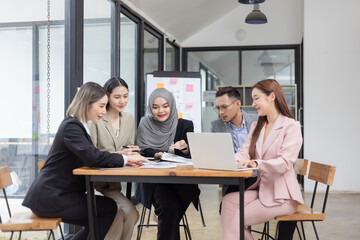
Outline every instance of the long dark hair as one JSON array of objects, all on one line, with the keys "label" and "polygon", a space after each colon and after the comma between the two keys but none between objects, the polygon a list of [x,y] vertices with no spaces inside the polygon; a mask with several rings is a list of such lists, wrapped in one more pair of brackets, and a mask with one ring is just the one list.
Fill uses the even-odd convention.
[{"label": "long dark hair", "polygon": [[[275,95],[275,106],[278,111],[283,115],[290,118],[295,119],[293,115],[291,113],[288,107],[286,102],[285,95],[281,87],[277,81],[273,79],[267,79],[261,81],[257,83],[253,86],[253,89],[257,88],[268,96],[273,92]],[[250,144],[249,151],[250,159],[254,159],[255,157],[255,153],[256,143],[258,139],[261,130],[265,123],[269,122],[268,121],[266,116],[259,116],[259,118],[257,122],[257,124],[252,134],[252,138]]]},{"label": "long dark hair", "polygon": [[[127,83],[122,78],[118,77],[112,77],[104,84],[104,88],[110,98],[110,95],[112,92],[114,88],[121,86],[125,87],[129,91]],[[106,109],[110,108],[109,107],[109,102],[110,102],[109,100],[106,106]]]}]

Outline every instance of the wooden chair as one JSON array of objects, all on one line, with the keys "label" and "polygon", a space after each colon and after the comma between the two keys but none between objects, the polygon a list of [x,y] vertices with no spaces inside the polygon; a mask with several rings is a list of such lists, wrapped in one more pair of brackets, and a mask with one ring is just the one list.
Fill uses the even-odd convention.
[{"label": "wooden chair", "polygon": [[[294,165],[294,170],[298,178],[299,184],[303,183],[304,177],[307,173],[308,163],[309,162],[308,159],[304,159],[298,158],[300,159],[297,159]],[[263,228],[261,240],[265,239],[268,240],[269,238],[274,239],[274,238],[270,236],[269,231],[269,222],[265,222],[267,223],[264,223],[264,228]],[[299,234],[300,237],[300,233],[298,227],[296,227]],[[258,231],[252,231],[259,233]]]},{"label": "wooden chair", "polygon": [[[151,208],[147,210],[149,211],[148,215],[148,219],[146,224],[144,224],[144,220],[145,222],[147,208],[144,205],[141,213],[140,220],[140,221],[138,225],[137,240],[139,240],[141,239],[142,231],[143,227],[157,226],[157,224],[149,224],[149,220],[151,211]],[[185,234],[186,240],[190,240],[192,239],[191,237],[189,225],[187,219],[186,214],[184,214],[182,218],[182,224],[178,225],[184,228],[184,232]]]},{"label": "wooden chair", "polygon": [[[315,162],[311,162],[308,178],[315,181],[315,184],[312,197],[311,205],[309,206],[303,204],[299,205],[297,211],[293,214],[288,215],[284,216],[279,216],[274,219],[278,221],[275,236],[275,240],[278,235],[278,227],[280,221],[298,221],[301,223],[302,231],[303,238],[306,239],[303,224],[304,221],[311,221],[313,226],[314,231],[317,239],[319,239],[315,224],[315,221],[324,221],[325,217],[325,210],[328,197],[329,189],[333,184],[334,177],[335,175],[336,167]],[[319,182],[326,185],[326,190],[322,206],[322,212],[317,212],[313,209],[314,205],[317,188]],[[300,239],[302,239],[299,231],[298,231]]]},{"label": "wooden chair", "polygon": [[0,168],[0,189],[2,189],[7,207],[9,216],[10,219],[6,222],[2,222],[1,215],[0,218],[0,230],[3,232],[11,232],[11,236],[10,239],[12,239],[15,231],[19,231],[19,240],[21,237],[21,233],[24,231],[45,231],[43,230],[50,231],[48,238],[49,240],[51,236],[55,239],[55,237],[53,229],[60,228],[62,239],[64,239],[63,233],[60,224],[62,220],[61,218],[41,218],[30,212],[28,213],[18,213],[12,214],[9,205],[5,189],[8,186],[12,184],[12,181],[8,165]]}]

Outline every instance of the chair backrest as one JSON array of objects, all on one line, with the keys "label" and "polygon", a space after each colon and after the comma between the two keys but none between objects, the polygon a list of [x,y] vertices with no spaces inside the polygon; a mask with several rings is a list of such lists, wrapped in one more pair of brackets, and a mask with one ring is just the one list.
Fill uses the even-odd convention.
[{"label": "chair backrest", "polygon": [[296,174],[299,175],[305,176],[307,172],[308,163],[308,159],[299,159],[301,158],[297,159],[295,164],[294,165],[294,169]]},{"label": "chair backrest", "polygon": [[0,190],[3,189],[8,186],[12,184],[12,181],[10,173],[9,168],[8,166],[3,166],[5,167],[0,167]]},{"label": "chair backrest", "polygon": [[39,173],[40,171],[44,165],[45,163],[44,159],[43,161],[39,161],[37,162],[38,168]]},{"label": "chair backrest", "polygon": [[336,168],[335,166],[332,166],[315,162],[311,162],[309,171],[308,178],[315,181],[315,183],[311,204],[311,208],[313,208],[317,189],[318,182],[322,183],[326,185],[327,185],[324,199],[323,204],[322,213],[325,213],[325,210],[329,191],[330,185],[332,187],[335,174]]},{"label": "chair backrest", "polygon": [[335,166],[332,166],[324,164],[313,162],[311,162],[310,169],[309,173],[308,178],[317,182],[320,182],[327,185],[332,186],[335,174],[336,168]]}]

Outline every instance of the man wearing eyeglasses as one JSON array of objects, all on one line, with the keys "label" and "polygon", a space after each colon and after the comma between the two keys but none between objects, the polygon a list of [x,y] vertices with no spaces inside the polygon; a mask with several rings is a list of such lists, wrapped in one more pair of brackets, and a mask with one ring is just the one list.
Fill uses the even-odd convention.
[{"label": "man wearing eyeglasses", "polygon": [[[239,92],[233,87],[228,87],[220,88],[216,93],[216,107],[213,109],[218,112],[220,118],[211,122],[211,132],[227,132],[231,133],[233,137],[234,151],[235,153],[242,146],[246,139],[250,130],[251,124],[253,121],[257,121],[259,115],[245,112],[240,109],[241,105],[241,97]],[[222,191],[223,195],[227,194],[232,192],[239,191],[238,186],[228,185],[223,185]],[[256,181],[256,177],[245,178],[245,189],[252,185]]]},{"label": "man wearing eyeglasses", "polygon": [[[229,86],[221,88],[216,92],[216,107],[213,109],[219,114],[220,118],[211,122],[211,132],[227,132],[231,133],[233,137],[234,151],[236,152],[242,146],[246,139],[252,123],[253,121],[257,121],[259,115],[245,112],[240,109],[241,105],[241,97],[239,92],[234,88]],[[296,225],[296,222],[292,221],[288,222],[280,222],[279,233],[278,240],[292,240]],[[223,196],[232,192],[239,191],[239,186],[231,185],[223,185],[222,192]],[[257,179],[256,175],[245,179],[245,189],[252,185]]]}]

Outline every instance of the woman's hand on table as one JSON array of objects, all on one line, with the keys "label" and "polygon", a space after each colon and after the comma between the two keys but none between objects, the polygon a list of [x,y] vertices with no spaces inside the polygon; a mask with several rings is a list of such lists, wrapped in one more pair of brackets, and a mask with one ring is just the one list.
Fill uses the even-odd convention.
[{"label": "woman's hand on table", "polygon": [[256,161],[248,159],[240,159],[242,160],[237,160],[237,167],[240,168],[256,168],[258,165]]},{"label": "woman's hand on table", "polygon": [[161,159],[163,155],[163,152],[157,152],[159,153],[155,153],[154,156],[155,159]]},{"label": "woman's hand on table", "polygon": [[169,148],[172,148],[177,149],[181,151],[185,154],[188,154],[189,152],[188,146],[185,140],[180,140],[173,144],[171,144]]},{"label": "woman's hand on table", "polygon": [[137,166],[142,166],[144,162],[152,164],[151,163],[149,160],[137,153],[137,154],[126,155],[127,157],[127,162],[126,166],[134,166],[139,165]]}]

